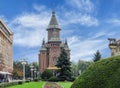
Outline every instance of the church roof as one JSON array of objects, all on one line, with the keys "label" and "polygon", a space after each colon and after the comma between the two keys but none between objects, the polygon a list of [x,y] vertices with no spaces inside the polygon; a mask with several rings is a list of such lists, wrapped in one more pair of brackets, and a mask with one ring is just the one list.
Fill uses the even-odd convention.
[{"label": "church roof", "polygon": [[50,22],[48,26],[48,30],[50,28],[60,28],[56,18],[55,11],[52,11],[52,16]]}]

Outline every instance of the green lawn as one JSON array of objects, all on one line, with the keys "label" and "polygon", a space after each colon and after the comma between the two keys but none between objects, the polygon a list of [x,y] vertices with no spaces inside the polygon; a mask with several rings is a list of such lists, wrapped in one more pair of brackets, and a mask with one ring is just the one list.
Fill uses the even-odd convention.
[{"label": "green lawn", "polygon": [[[42,88],[45,83],[46,82],[41,81],[39,82],[35,82],[23,83],[22,85],[18,85],[9,87],[6,88]],[[72,82],[59,82],[57,83],[65,88],[70,88],[72,84]]]},{"label": "green lawn", "polygon": [[70,88],[73,83],[74,82],[59,82],[57,83],[65,88]]},{"label": "green lawn", "polygon": [[25,83],[21,85],[19,85],[8,87],[6,88],[42,88],[42,86],[43,86],[45,82],[39,81],[41,82],[35,82]]}]

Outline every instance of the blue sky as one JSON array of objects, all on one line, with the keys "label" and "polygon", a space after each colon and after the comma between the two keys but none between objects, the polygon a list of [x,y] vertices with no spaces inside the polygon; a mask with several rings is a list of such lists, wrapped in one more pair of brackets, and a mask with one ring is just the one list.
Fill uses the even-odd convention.
[{"label": "blue sky", "polygon": [[57,18],[60,26],[62,30],[61,33],[61,40],[63,40],[67,39],[68,41],[69,46],[71,50],[71,61],[73,61],[77,62],[79,59],[84,60],[92,60],[93,58],[93,54],[99,49],[101,53],[103,58],[109,57],[110,55],[110,51],[108,47],[108,42],[107,38],[112,37],[119,39],[120,37],[119,32],[120,34],[120,10],[119,12],[120,5],[120,1],[118,0],[1,0],[0,5],[0,16],[5,22],[8,26],[13,33],[14,31],[14,42],[13,46],[14,54],[14,60],[19,60],[24,57],[30,62],[34,61],[38,61],[38,55],[41,45],[43,38],[45,38],[47,42],[47,33],[46,29],[50,20],[51,16],[52,9],[54,8],[56,12]]}]

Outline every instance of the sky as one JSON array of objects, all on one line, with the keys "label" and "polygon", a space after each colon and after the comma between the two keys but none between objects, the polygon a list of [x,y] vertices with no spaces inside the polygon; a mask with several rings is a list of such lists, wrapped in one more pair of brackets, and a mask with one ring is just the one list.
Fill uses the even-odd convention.
[{"label": "sky", "polygon": [[14,31],[13,54],[14,60],[18,60],[18,61],[25,57],[28,62],[38,62],[38,58],[39,50],[40,50],[43,38],[45,38],[45,39],[47,43],[47,33],[46,29],[48,26],[51,17],[51,13],[53,9],[54,9],[56,13],[57,19],[62,30],[61,33],[61,39],[63,42],[66,38],[68,40],[68,44],[70,49],[71,49],[71,61],[77,62],[79,60],[91,61],[93,58],[94,54],[98,49],[103,57],[101,58],[105,58],[110,57],[110,50],[108,46],[109,42],[107,39],[110,38],[115,38],[119,39],[120,37],[120,9],[119,11],[120,5],[120,0],[1,0],[0,3],[0,18],[4,20],[8,27],[13,33]]}]

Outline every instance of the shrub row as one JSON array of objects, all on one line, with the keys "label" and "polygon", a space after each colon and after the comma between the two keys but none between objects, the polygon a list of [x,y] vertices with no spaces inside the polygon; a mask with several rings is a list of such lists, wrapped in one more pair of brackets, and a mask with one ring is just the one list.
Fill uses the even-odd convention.
[{"label": "shrub row", "polygon": [[74,78],[75,77],[69,78],[66,80],[63,78],[59,78],[55,76],[50,77],[47,81],[54,82],[63,81],[68,81],[72,82],[76,79]]},{"label": "shrub row", "polygon": [[19,85],[17,84],[22,84],[22,82],[20,81],[18,82],[9,82],[11,83],[7,82],[3,83],[0,84],[0,88],[5,88],[10,86]]},{"label": "shrub row", "polygon": [[[0,88],[5,88],[10,86],[21,85],[25,82],[23,81],[19,81],[17,82],[8,82],[0,83]],[[27,83],[28,83],[31,81],[29,80],[24,81]]]}]

